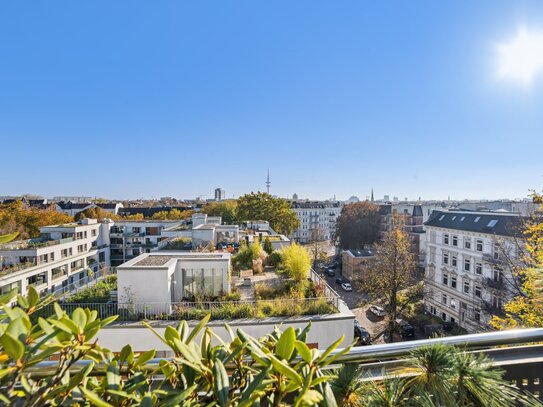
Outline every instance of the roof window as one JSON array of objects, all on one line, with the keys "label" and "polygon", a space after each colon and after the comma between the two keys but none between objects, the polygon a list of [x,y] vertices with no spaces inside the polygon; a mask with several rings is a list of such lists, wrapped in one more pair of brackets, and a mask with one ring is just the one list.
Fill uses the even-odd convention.
[{"label": "roof window", "polygon": [[490,221],[489,222],[487,225],[487,227],[493,227],[497,224],[498,220],[494,219]]},{"label": "roof window", "polygon": [[480,216],[477,216],[474,221],[476,223],[480,220]]}]

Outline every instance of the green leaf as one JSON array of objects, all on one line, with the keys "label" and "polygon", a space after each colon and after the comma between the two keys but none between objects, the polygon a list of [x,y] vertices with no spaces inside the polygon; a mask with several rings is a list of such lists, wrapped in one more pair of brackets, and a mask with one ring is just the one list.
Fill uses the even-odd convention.
[{"label": "green leaf", "polygon": [[87,316],[85,312],[82,308],[76,308],[73,312],[71,318],[74,323],[79,327],[81,331],[85,328],[87,321]]},{"label": "green leaf", "polygon": [[269,373],[272,368],[268,366],[249,382],[249,385],[243,390],[240,401],[240,406],[247,406],[251,405],[252,398],[256,390],[268,384],[271,380],[265,380],[269,378]]},{"label": "green leaf", "polygon": [[300,388],[303,384],[302,377],[292,368],[288,364],[272,356],[271,355],[271,359],[274,369],[280,373],[287,377],[297,384]]},{"label": "green leaf", "polygon": [[227,373],[221,361],[217,359],[214,361],[213,372],[214,381],[213,386],[213,390],[221,407],[224,407],[228,405],[229,393],[229,381]]},{"label": "green leaf", "polygon": [[1,344],[2,343],[4,350],[9,356],[15,360],[21,359],[24,354],[24,345],[19,340],[15,338],[9,333],[4,333],[0,339]]},{"label": "green leaf", "polygon": [[321,356],[320,355],[319,361],[324,361],[328,355],[334,351],[344,339],[344,335],[342,335],[342,336],[328,347]]},{"label": "green leaf", "polygon": [[52,319],[48,322],[55,327],[69,334],[74,334],[78,335],[79,331],[78,327],[70,320],[66,318],[63,318],[63,320],[56,320]]},{"label": "green leaf", "polygon": [[176,338],[180,340],[181,338],[180,333],[175,329],[171,326],[167,326],[165,330],[164,337],[167,341],[173,342],[173,339]]},{"label": "green leaf", "polygon": [[120,363],[125,362],[132,363],[133,359],[133,350],[130,344],[126,344],[122,349],[119,355],[119,360],[122,362]]},{"label": "green leaf", "polygon": [[18,290],[19,289],[15,288],[9,292],[5,294],[0,296],[0,305],[5,305],[9,303],[16,297]]},{"label": "green leaf", "polygon": [[280,357],[286,360],[289,360],[294,350],[295,345],[294,343],[296,339],[296,335],[295,331],[293,327],[288,327],[282,334],[278,341],[276,345],[276,349],[275,353]]},{"label": "green leaf", "polygon": [[207,324],[211,316],[211,314],[207,314],[193,329],[187,338],[185,342],[187,344],[191,342],[198,334]]},{"label": "green leaf", "polygon": [[55,302],[53,305],[57,319],[61,319],[63,317],[64,313],[64,312],[58,303]]},{"label": "green leaf", "polygon": [[329,383],[325,383],[327,384],[324,384],[324,390],[323,392],[324,400],[323,406],[326,407],[337,407],[337,402],[331,387]]},{"label": "green leaf", "polygon": [[39,295],[36,289],[32,286],[30,286],[27,291],[27,296],[29,308],[32,308],[36,306],[39,300]]},{"label": "green leaf", "polygon": [[98,407],[114,407],[114,406],[102,400],[97,394],[90,390],[83,387],[80,387],[81,391],[87,400],[89,401]]},{"label": "green leaf", "polygon": [[152,349],[150,350],[145,352],[138,357],[135,363],[136,366],[143,366],[149,361],[154,358],[155,354],[156,354],[156,350]]},{"label": "green leaf", "polygon": [[311,351],[307,345],[303,342],[296,340],[294,344],[295,347],[298,352],[302,358],[306,363],[311,363],[312,359]]},{"label": "green leaf", "polygon": [[26,309],[30,306],[29,305],[27,298],[21,295],[18,295],[17,298],[17,302],[20,307],[24,309]]},{"label": "green leaf", "polygon": [[[172,397],[166,400],[164,407],[171,407],[183,405],[185,403],[181,403],[188,397],[196,390],[197,386],[196,384],[189,387],[180,393],[175,395]],[[175,394],[173,390],[168,394]]]},{"label": "green leaf", "polygon": [[108,317],[102,320],[101,321],[101,327],[104,327],[110,324],[119,318],[119,315],[114,315],[109,317]]}]

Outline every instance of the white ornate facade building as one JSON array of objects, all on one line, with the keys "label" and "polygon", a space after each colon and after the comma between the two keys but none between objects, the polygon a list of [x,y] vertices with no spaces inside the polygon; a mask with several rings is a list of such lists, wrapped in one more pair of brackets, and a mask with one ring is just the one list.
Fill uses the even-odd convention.
[{"label": "white ornate facade building", "polygon": [[434,211],[425,224],[426,251],[425,290],[424,302],[426,311],[446,321],[455,323],[471,333],[490,329],[488,323],[493,315],[502,315],[503,305],[513,294],[514,286],[509,259],[513,259],[518,255],[519,231],[523,219],[519,214],[498,212],[444,211]]},{"label": "white ornate facade building", "polygon": [[293,239],[299,242],[305,243],[317,238],[324,241],[333,239],[335,232],[337,219],[341,213],[342,205],[340,201],[297,201],[292,203],[292,209],[297,215],[300,222],[300,226],[293,234]]}]

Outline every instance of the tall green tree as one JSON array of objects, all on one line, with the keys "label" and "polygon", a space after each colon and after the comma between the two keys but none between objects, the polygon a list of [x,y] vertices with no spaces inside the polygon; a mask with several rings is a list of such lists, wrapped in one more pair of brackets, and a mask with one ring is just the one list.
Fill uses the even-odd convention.
[{"label": "tall green tree", "polygon": [[212,202],[208,203],[202,208],[202,212],[210,216],[221,216],[223,223],[228,224],[235,224],[238,220],[237,212],[238,208],[237,200],[231,200],[226,200],[218,202]]},{"label": "tall green tree", "polygon": [[373,244],[379,237],[380,221],[379,206],[369,202],[365,201],[348,204],[344,206],[337,221],[336,231],[339,242],[341,248],[346,250],[351,249],[362,249],[367,245]]},{"label": "tall green tree", "polygon": [[300,222],[296,214],[291,208],[290,202],[286,199],[273,197],[272,195],[261,192],[257,192],[244,195],[238,199],[238,218],[240,221],[259,220],[269,221],[270,225],[276,232],[287,235],[291,235],[299,226]]},{"label": "tall green tree", "polygon": [[416,264],[414,255],[410,249],[409,235],[403,231],[403,224],[399,218],[395,218],[393,228],[385,234],[383,241],[375,246],[375,256],[366,263],[359,282],[364,290],[373,298],[381,300],[387,315],[390,340],[393,341],[394,323],[401,310],[405,309],[409,303],[420,296],[420,290],[417,285]]}]

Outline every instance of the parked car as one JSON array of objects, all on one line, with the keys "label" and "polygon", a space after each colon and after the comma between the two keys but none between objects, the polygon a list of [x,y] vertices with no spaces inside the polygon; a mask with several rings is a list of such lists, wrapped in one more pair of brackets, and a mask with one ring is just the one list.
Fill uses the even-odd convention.
[{"label": "parked car", "polygon": [[369,311],[372,313],[376,316],[379,317],[384,317],[386,314],[385,310],[381,307],[377,305],[373,304],[371,306],[370,304]]},{"label": "parked car", "polygon": [[345,291],[350,292],[352,291],[352,287],[350,283],[346,282],[344,282],[341,284],[341,288]]},{"label": "parked car", "polygon": [[340,277],[339,277],[335,279],[336,284],[340,285],[344,283],[346,281],[344,280]]},{"label": "parked car", "polygon": [[329,268],[327,268],[326,273],[329,277],[334,277],[335,275],[335,271],[333,269]]},{"label": "parked car", "polygon": [[414,328],[406,321],[402,319],[396,319],[395,322],[397,328],[399,333],[402,338],[413,338],[415,335]]},{"label": "parked car", "polygon": [[[371,343],[371,337],[368,331],[357,323],[355,323],[354,328],[354,334],[355,338],[358,338],[362,345],[370,345]],[[356,319],[355,322],[357,322]]]}]

